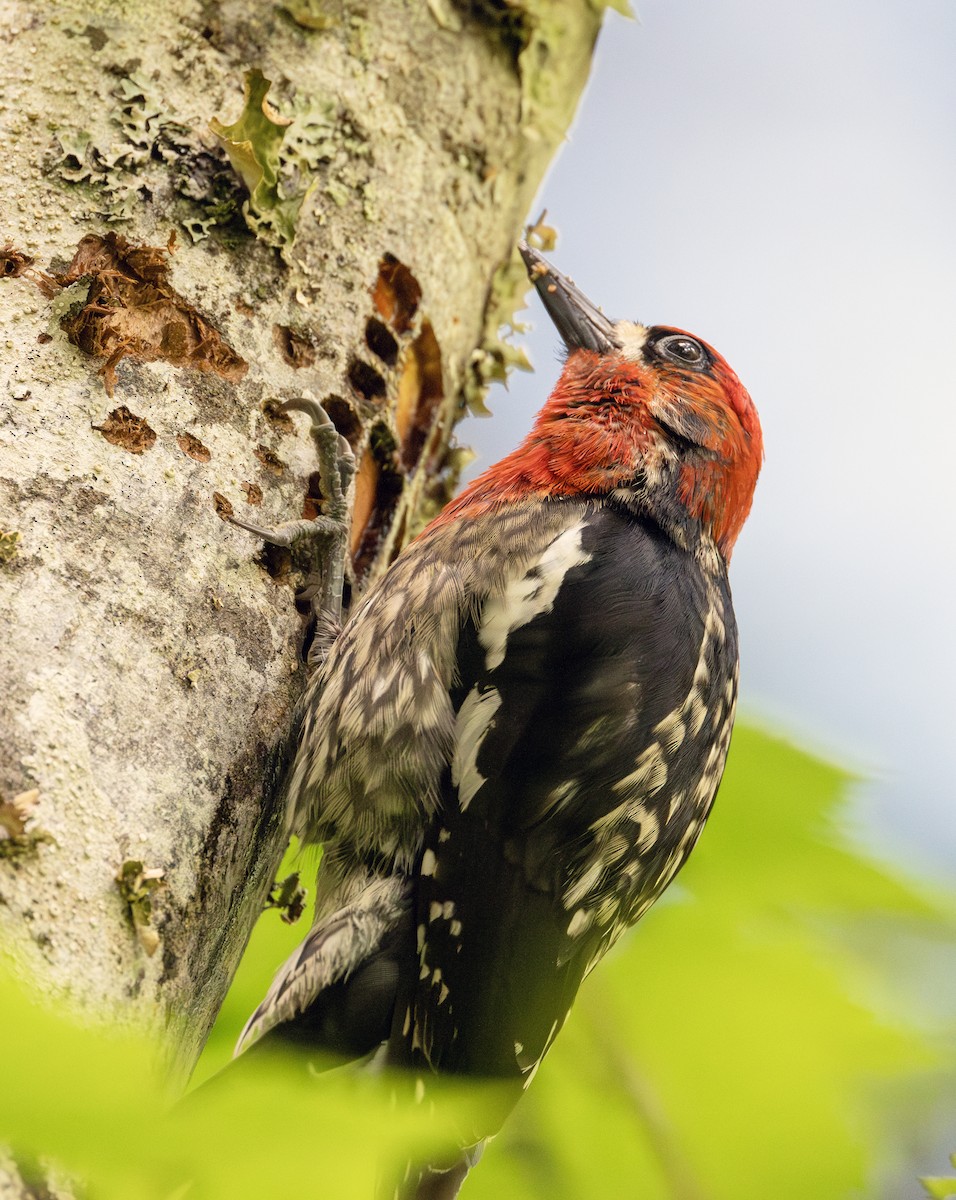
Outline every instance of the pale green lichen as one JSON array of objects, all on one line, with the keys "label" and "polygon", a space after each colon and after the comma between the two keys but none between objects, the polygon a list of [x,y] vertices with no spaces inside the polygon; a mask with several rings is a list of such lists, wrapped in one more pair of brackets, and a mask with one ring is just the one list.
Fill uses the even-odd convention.
[{"label": "pale green lichen", "polygon": [[138,148],[140,159],[150,155],[157,142],[163,125],[167,123],[163,116],[163,105],[151,92],[150,82],[143,76],[136,73],[120,78],[113,93],[120,101],[118,122],[126,137],[128,147],[120,153],[127,158],[133,158]]},{"label": "pale green lichen", "polygon": [[364,220],[369,223],[373,223],[379,220],[381,216],[377,201],[378,197],[377,191],[373,183],[369,181],[359,185],[359,191],[362,197],[362,208]]},{"label": "pale green lichen", "polygon": [[593,20],[610,8],[625,16],[632,16],[629,0],[589,0],[585,3],[556,3],[552,0],[471,0],[466,4],[459,0],[427,0],[430,13],[440,27],[458,32],[462,29],[461,10],[492,28],[514,59],[521,83],[521,125],[526,136],[552,144],[563,137],[577,103],[578,92],[566,88],[566,68],[568,55],[590,57],[591,43],[598,24]]},{"label": "pale green lichen", "polygon": [[111,223],[130,220],[142,202],[137,192],[141,183],[140,172],[149,164],[162,132],[161,106],[151,94],[148,82],[136,73],[119,79],[111,94],[120,103],[109,121],[119,136],[98,143],[88,131],[72,129],[56,130],[55,136],[61,152],[60,157],[53,155],[53,167],[62,179],[73,184],[87,183],[99,195],[102,206],[98,214]]},{"label": "pale green lichen", "polygon": [[493,382],[505,382],[513,369],[531,370],[531,366],[523,347],[512,344],[511,337],[525,331],[525,326],[514,317],[517,311],[526,306],[525,297],[529,284],[523,265],[516,254],[499,266],[493,277],[484,315],[483,334],[480,342],[470,357],[466,379],[462,391],[464,401],[469,411],[477,415],[490,415],[485,400],[488,388]]},{"label": "pale green lichen", "polygon": [[17,556],[21,534],[17,531],[6,531],[0,530],[0,564],[5,564],[10,562]]},{"label": "pale green lichen", "polygon": [[322,31],[333,27],[336,20],[329,12],[327,6],[327,0],[289,0],[281,6],[281,10],[288,14],[292,20],[304,28],[315,31]]},{"label": "pale green lichen", "polygon": [[[507,0],[507,9],[521,9],[523,19],[519,27],[525,42],[517,57],[522,93],[522,124],[526,135],[554,144],[563,138],[577,104],[578,95],[569,93],[562,83],[564,73],[555,66],[556,56],[567,54],[569,38],[576,41],[580,35],[571,24],[571,5],[553,4],[553,0],[525,0],[520,5]],[[625,16],[631,16],[629,0],[590,0],[590,7],[601,16],[609,7]]]},{"label": "pale green lichen", "polygon": [[364,66],[368,66],[371,60],[370,37],[370,22],[365,18],[356,14],[349,16],[349,30],[348,47],[350,55],[355,58]]},{"label": "pale green lichen", "polygon": [[[228,127],[214,120],[211,127],[225,147],[234,168],[251,193],[243,213],[252,232],[282,250],[291,245],[302,207],[310,194],[326,198],[339,208],[360,201],[367,216],[370,206],[366,193],[371,146],[354,118],[330,99],[297,97],[291,104],[292,117],[280,117],[266,99],[271,84],[258,69],[247,74],[245,107],[238,121]],[[316,204],[315,219],[321,224],[324,218],[321,203]]]},{"label": "pale green lichen", "polygon": [[309,100],[297,95],[292,105],[293,119],[281,149],[281,172],[287,176],[297,168],[313,171],[337,158],[341,150],[342,136],[336,103],[330,99],[322,98]]},{"label": "pale green lichen", "polygon": [[333,179],[328,182],[324,189],[324,194],[330,198],[336,206],[342,208],[347,204],[350,197],[350,192],[345,186],[338,181]]},{"label": "pale green lichen", "polygon": [[48,169],[68,184],[89,187],[91,212],[111,224],[129,221],[143,208],[144,196],[167,181],[188,210],[179,219],[193,241],[203,240],[214,227],[229,224],[239,212],[240,192],[226,165],[188,128],[164,114],[164,103],[156,94],[151,80],[135,72],[120,77],[110,94],[119,103],[107,121],[108,136],[70,128],[54,129],[55,145],[48,158]]},{"label": "pale green lichen", "polygon": [[242,207],[247,223],[256,235],[278,246],[294,241],[296,222],[306,194],[287,195],[280,184],[280,149],[292,120],[281,116],[268,102],[267,95],[272,85],[259,68],[246,72],[244,106],[238,120],[227,126],[214,117],[209,126],[225,148],[232,166],[249,191],[249,199]]}]

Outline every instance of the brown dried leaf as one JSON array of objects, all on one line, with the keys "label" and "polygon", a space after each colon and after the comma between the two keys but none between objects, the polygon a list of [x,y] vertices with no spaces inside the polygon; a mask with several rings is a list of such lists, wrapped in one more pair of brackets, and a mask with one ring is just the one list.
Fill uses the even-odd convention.
[{"label": "brown dried leaf", "polygon": [[156,440],[156,433],[143,418],[136,416],[125,406],[120,406],[109,413],[107,419],[100,425],[93,425],[94,429],[98,430],[109,443],[123,447],[136,455],[152,448]]},{"label": "brown dried leaf", "polygon": [[213,495],[214,507],[217,514],[221,519],[225,520],[233,515],[233,507],[230,501],[220,493],[214,491]]},{"label": "brown dried leaf", "polygon": [[211,451],[193,434],[187,432],[177,436],[177,442],[183,453],[199,462],[206,463],[210,461],[212,457]]}]

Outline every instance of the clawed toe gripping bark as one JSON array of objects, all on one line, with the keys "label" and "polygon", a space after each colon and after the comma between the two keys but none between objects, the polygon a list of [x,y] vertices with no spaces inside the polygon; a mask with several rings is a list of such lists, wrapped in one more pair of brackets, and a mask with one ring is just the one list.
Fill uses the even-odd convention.
[{"label": "clawed toe gripping bark", "polygon": [[[345,564],[350,526],[351,502],[350,493],[355,474],[355,460],[349,443],[337,430],[321,403],[312,396],[302,396],[285,401],[280,407],[281,412],[300,411],[311,418],[311,435],[316,444],[322,489],[326,499],[326,511],[312,519],[303,518],[289,521],[274,527],[263,527],[229,514],[227,518],[232,524],[261,538],[270,544],[305,553],[307,574],[321,579],[321,586],[314,591],[310,600],[319,631],[327,630],[331,624],[337,630],[341,622]],[[329,648],[327,637],[317,637],[313,647],[323,647],[321,659]],[[309,665],[314,668],[313,655],[310,651]]]}]

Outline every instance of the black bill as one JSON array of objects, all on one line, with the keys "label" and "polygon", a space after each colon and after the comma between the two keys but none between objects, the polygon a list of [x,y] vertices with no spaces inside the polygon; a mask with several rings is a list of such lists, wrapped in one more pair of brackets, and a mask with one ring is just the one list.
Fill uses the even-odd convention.
[{"label": "black bill", "polygon": [[570,279],[557,270],[541,255],[524,241],[520,241],[519,248],[528,270],[529,276],[539,293],[546,309],[569,351],[576,349],[586,349],[606,354],[619,347],[612,322],[582,293]]}]

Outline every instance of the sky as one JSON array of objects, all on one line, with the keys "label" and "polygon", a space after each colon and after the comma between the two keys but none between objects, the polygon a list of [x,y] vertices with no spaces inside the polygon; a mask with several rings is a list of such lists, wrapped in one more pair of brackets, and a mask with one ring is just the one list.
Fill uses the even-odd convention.
[{"label": "sky", "polygon": [[[712,343],[739,373],[761,413],[767,454],[752,514],[735,551],[731,574],[741,638],[741,714],[860,774],[848,822],[872,851],[943,880],[956,881],[956,285],[956,3],[952,0],[807,0],[796,6],[759,0],[638,0],[634,22],[609,14],[576,124],[537,198],[560,235],[551,259],[611,316],[682,327]],[[491,392],[492,421],[472,419],[459,429],[459,440],[480,452],[472,475],[520,441],[558,375],[558,337],[532,297],[528,349],[537,370]]]}]

